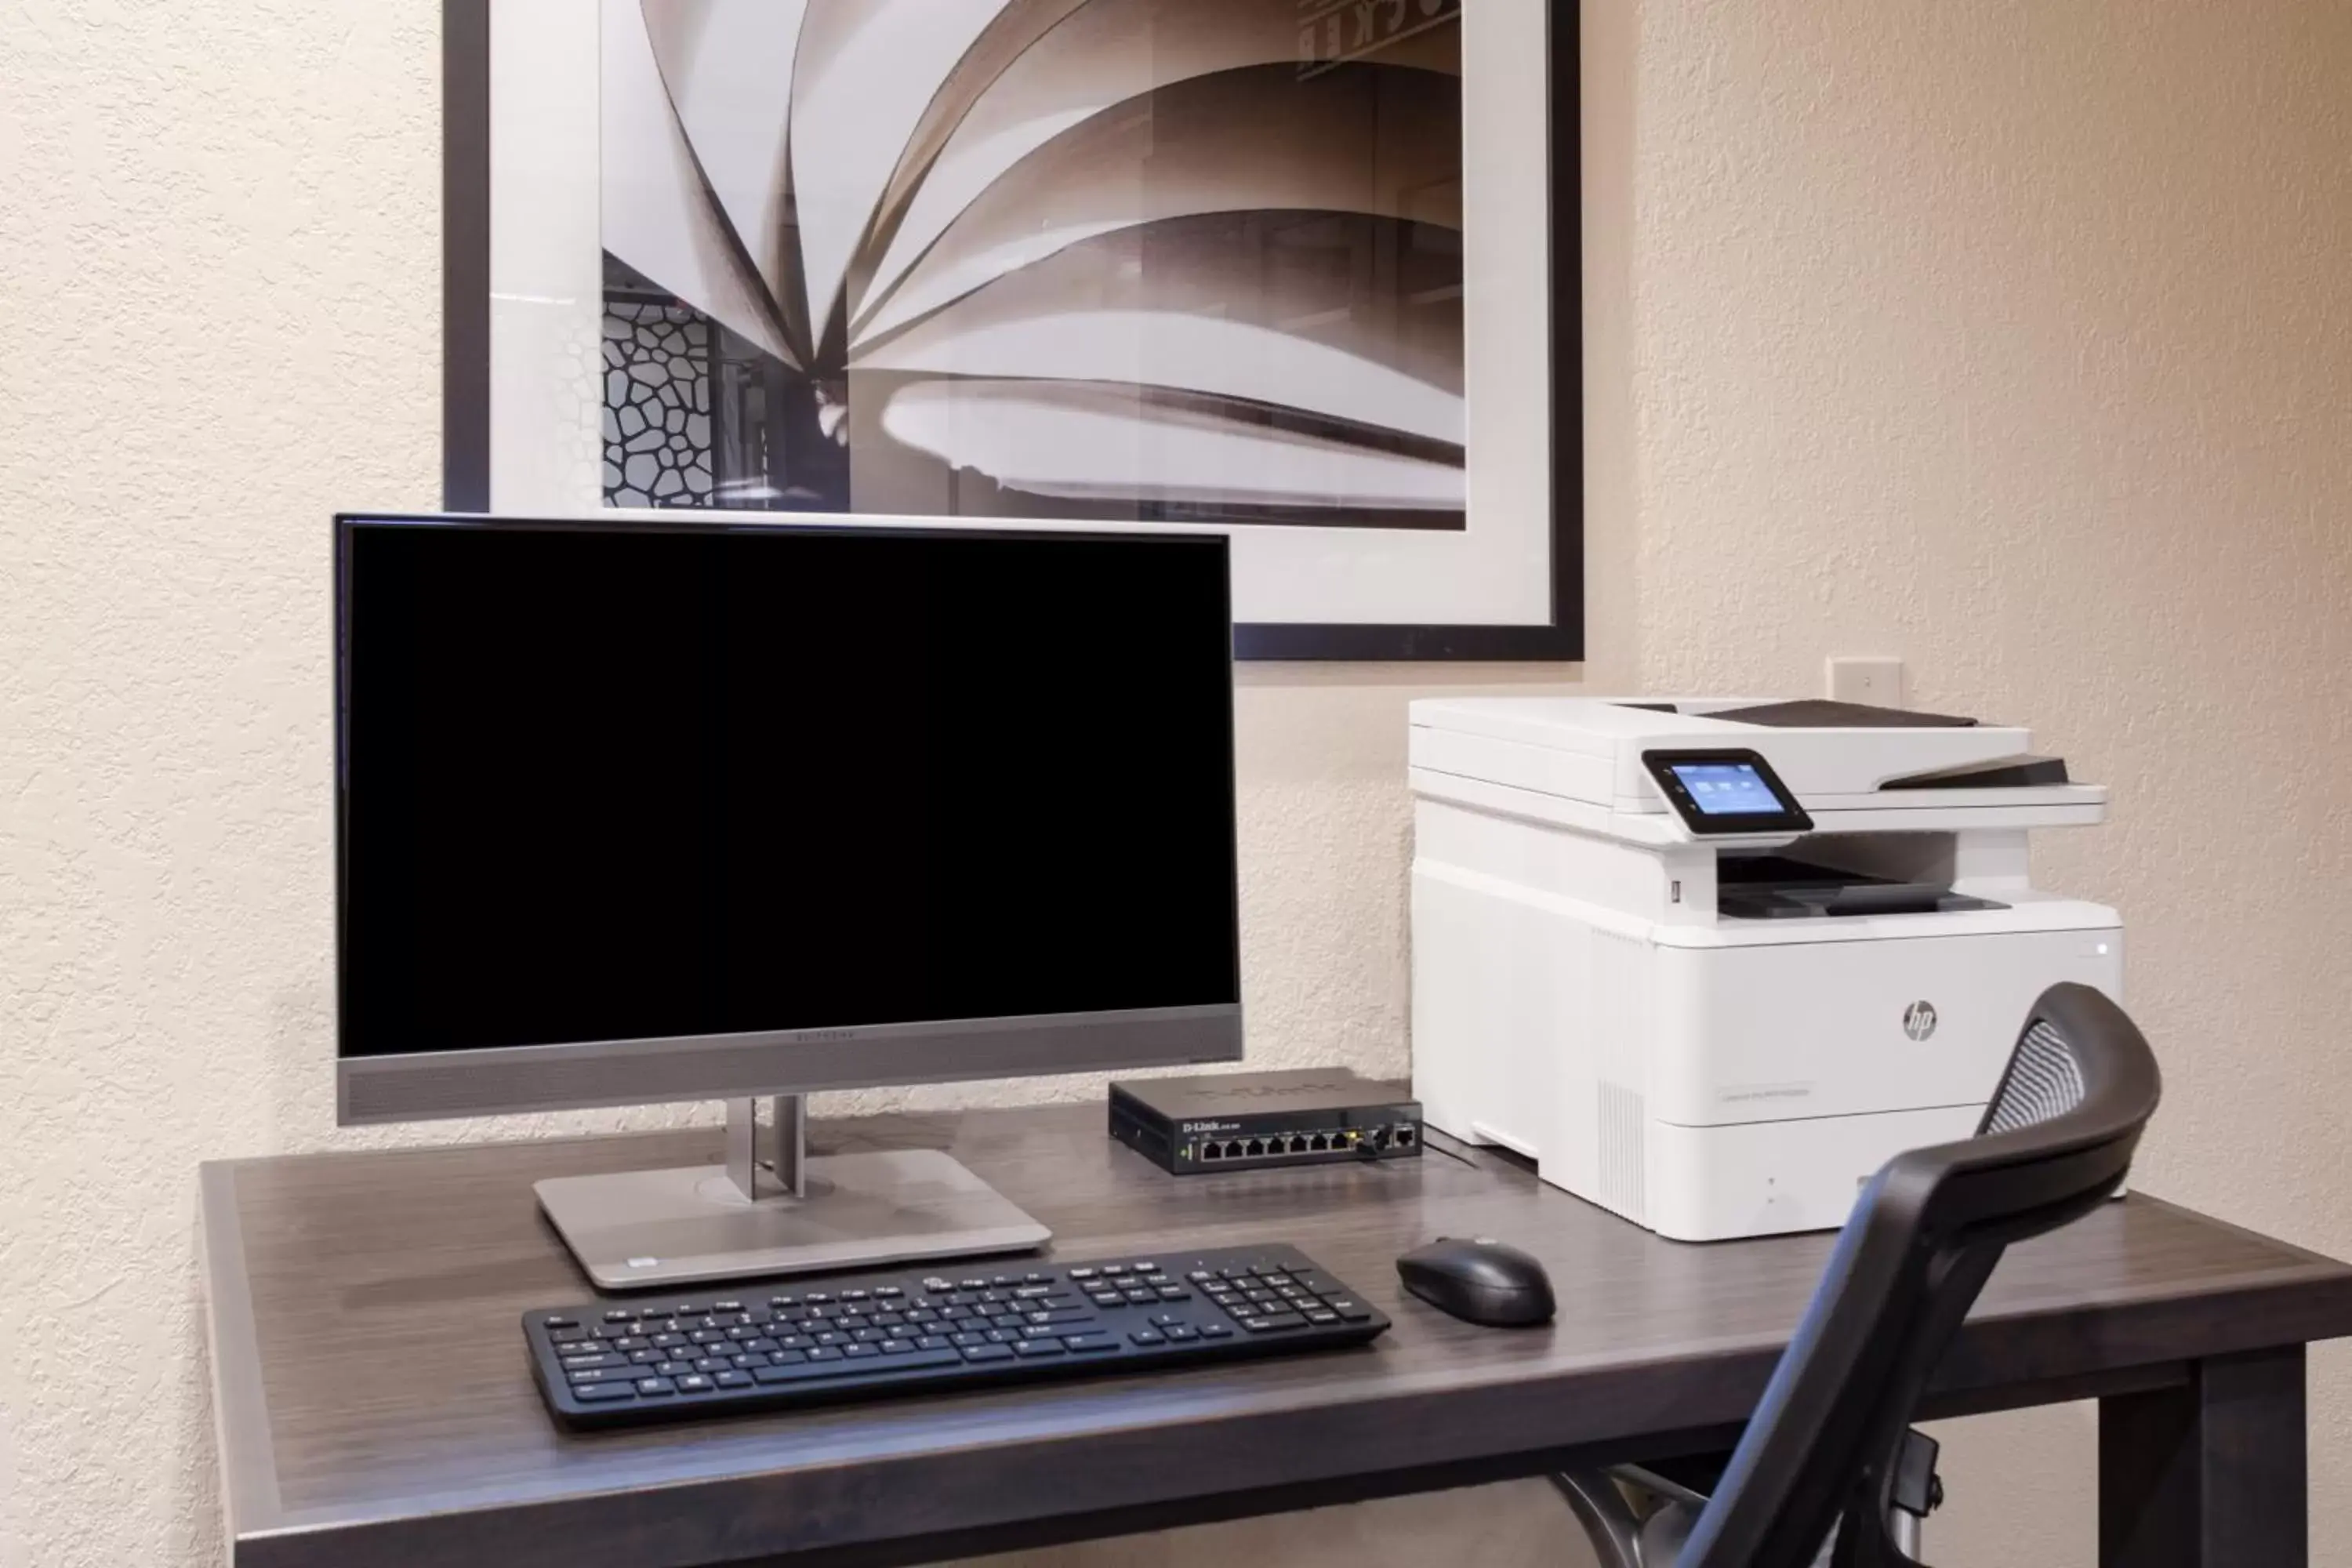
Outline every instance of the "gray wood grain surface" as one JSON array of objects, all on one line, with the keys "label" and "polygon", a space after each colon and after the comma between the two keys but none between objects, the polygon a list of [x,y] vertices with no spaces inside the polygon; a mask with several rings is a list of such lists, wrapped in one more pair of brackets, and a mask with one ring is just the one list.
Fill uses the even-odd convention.
[{"label": "gray wood grain surface", "polygon": [[[1508,1158],[1482,1152],[1368,1165],[1173,1179],[1105,1137],[1098,1105],[817,1124],[816,1147],[944,1146],[1054,1229],[1065,1259],[1286,1239],[1302,1247],[1396,1321],[1372,1348],[1173,1373],[1068,1382],[575,1437],[551,1424],[533,1388],[517,1321],[522,1311],[594,1296],[536,1211],[530,1184],[543,1176],[719,1160],[719,1130],[576,1141],[280,1158],[206,1165],[201,1173],[214,1384],[231,1534],[239,1565],[676,1565],[765,1561],[898,1563],[1541,1472],[1566,1458],[1634,1458],[1720,1443],[1751,1406],[1805,1304],[1832,1238],[1824,1235],[1694,1247],[1664,1241],[1538,1182]],[[2352,1268],[2140,1194],[2007,1258],[1939,1378],[1931,1415],[2181,1384],[2195,1360],[2352,1333]],[[1549,1329],[1504,1332],[1459,1324],[1401,1293],[1394,1256],[1439,1234],[1497,1236],[1536,1253],[1553,1275],[1560,1313]]]}]

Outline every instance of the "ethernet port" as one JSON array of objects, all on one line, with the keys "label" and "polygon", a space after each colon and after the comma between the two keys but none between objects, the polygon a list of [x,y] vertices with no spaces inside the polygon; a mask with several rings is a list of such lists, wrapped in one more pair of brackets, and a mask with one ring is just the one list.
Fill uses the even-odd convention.
[{"label": "ethernet port", "polygon": [[1328,1152],[1329,1142],[1326,1135],[1318,1133],[1308,1139],[1308,1152]]},{"label": "ethernet port", "polygon": [[1215,1142],[1207,1142],[1201,1147],[1201,1158],[1205,1162],[1220,1161],[1223,1156],[1223,1146]]},{"label": "ethernet port", "polygon": [[1294,1134],[1287,1141],[1287,1152],[1294,1154],[1307,1152],[1308,1142],[1305,1137]]},{"label": "ethernet port", "polygon": [[1417,1141],[1417,1133],[1415,1129],[1410,1126],[1401,1126],[1395,1130],[1395,1142],[1399,1148],[1411,1148]]},{"label": "ethernet port", "polygon": [[1386,1127],[1381,1127],[1373,1132],[1371,1141],[1375,1149],[1384,1149],[1389,1146],[1391,1139],[1391,1131]]},{"label": "ethernet port", "polygon": [[1240,1159],[1243,1154],[1243,1145],[1237,1141],[1229,1141],[1223,1145],[1223,1157],[1226,1159]]},{"label": "ethernet port", "polygon": [[1262,1140],[1252,1139],[1245,1144],[1244,1152],[1247,1157],[1260,1157],[1267,1152]]}]

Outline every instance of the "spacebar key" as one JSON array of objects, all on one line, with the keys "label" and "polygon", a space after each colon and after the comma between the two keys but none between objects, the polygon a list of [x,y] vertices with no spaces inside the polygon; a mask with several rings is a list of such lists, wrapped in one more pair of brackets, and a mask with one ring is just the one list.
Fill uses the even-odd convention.
[{"label": "spacebar key", "polygon": [[770,1386],[850,1376],[890,1373],[912,1367],[960,1364],[961,1359],[953,1351],[940,1352],[916,1352],[891,1357],[835,1358],[798,1362],[784,1365],[757,1367],[751,1370],[758,1384]]}]

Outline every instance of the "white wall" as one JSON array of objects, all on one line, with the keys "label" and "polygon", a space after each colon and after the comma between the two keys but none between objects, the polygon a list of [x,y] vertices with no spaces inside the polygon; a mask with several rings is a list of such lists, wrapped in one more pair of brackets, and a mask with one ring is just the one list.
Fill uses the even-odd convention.
[{"label": "white wall", "polygon": [[[2045,874],[2123,906],[2133,924],[2133,994],[2171,1074],[2142,1184],[2305,1243],[2352,1255],[2338,1121],[2352,1074],[2334,1039],[2337,932],[2352,928],[2352,826],[2332,774],[2352,751],[2336,684],[2352,637],[2352,8],[2312,1],[1592,0],[1587,21],[1589,465],[1596,681],[1809,689],[1829,651],[1901,652],[1923,700],[2021,718],[2119,794],[2114,825],[2050,844]],[[20,11],[0,34],[0,1563],[62,1567],[216,1558],[191,1229],[196,1160],[331,1144],[326,515],[336,505],[431,506],[437,491],[437,4],[78,0]],[[1254,1031],[1268,1056],[1399,1067],[1404,1053],[1402,705],[1420,681],[1549,679],[1572,671],[1250,671],[1242,695],[1246,945]],[[2087,1563],[2088,1420],[2075,1410],[1963,1426],[1938,1562]],[[1071,1554],[1087,1562],[1197,1561],[1241,1547],[1270,1561],[1416,1561],[1475,1521],[1487,1562],[1558,1561],[1565,1527],[1539,1493],[1519,1491]],[[2352,1381],[2332,1350],[2315,1363],[2315,1560],[2352,1563]]]}]

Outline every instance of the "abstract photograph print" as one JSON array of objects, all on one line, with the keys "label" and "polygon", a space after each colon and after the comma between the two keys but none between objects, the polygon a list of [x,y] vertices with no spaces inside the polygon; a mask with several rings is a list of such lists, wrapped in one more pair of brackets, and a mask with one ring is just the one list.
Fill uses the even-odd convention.
[{"label": "abstract photograph print", "polygon": [[607,505],[957,517],[1462,531],[1465,523],[1461,0],[600,0],[600,186],[604,290],[603,495]]}]

